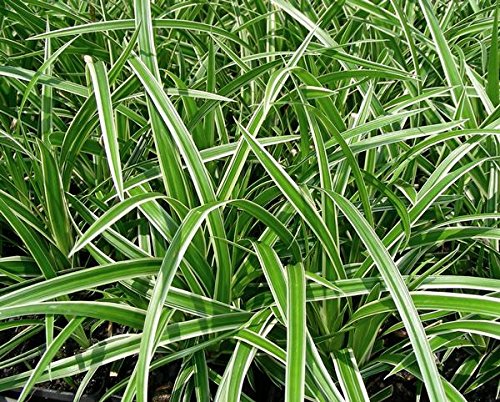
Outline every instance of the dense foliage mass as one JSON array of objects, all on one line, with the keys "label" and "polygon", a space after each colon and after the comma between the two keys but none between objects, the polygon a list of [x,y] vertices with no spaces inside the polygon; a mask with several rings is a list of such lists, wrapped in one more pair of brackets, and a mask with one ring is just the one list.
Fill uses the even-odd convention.
[{"label": "dense foliage mass", "polygon": [[93,382],[101,381],[101,401],[120,394],[123,400],[219,401],[310,400],[324,401],[493,400],[497,394],[500,328],[499,187],[500,183],[499,8],[496,0],[347,0],[193,1],[1,0],[0,13],[0,392],[21,388],[19,401],[24,401],[39,384],[73,389],[78,400]]}]

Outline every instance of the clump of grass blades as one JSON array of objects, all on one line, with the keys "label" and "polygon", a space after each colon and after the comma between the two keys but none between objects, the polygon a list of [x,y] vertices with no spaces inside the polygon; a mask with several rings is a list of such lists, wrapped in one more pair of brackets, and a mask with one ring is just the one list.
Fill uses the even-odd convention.
[{"label": "clump of grass blades", "polygon": [[[258,383],[266,377],[287,401],[317,400],[322,401],[401,400],[405,396],[383,380],[408,383],[414,400],[457,401],[496,397],[498,379],[500,262],[499,195],[500,185],[499,18],[498,1],[418,2],[348,0],[335,2],[278,0],[245,2],[215,0],[209,3],[135,0],[126,2],[4,0],[1,4],[0,133],[0,337],[8,340],[0,349],[0,392],[23,387],[19,400],[26,400],[37,383],[80,375],[78,396],[102,366],[121,375],[103,395],[101,402],[114,395],[143,402],[152,396],[151,373],[175,362],[180,366],[171,391],[171,400],[230,401],[263,399]],[[78,343],[75,354],[61,353],[68,342]]]}]

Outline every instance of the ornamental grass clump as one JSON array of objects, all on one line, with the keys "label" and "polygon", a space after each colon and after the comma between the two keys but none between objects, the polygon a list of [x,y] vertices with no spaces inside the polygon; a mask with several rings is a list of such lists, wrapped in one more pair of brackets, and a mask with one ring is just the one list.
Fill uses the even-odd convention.
[{"label": "ornamental grass clump", "polygon": [[124,401],[367,401],[494,401],[498,395],[500,256],[500,193],[499,5],[497,1],[369,0],[314,1],[278,0],[192,2],[188,1],[2,0],[0,11],[0,394],[15,390],[21,402],[43,387],[73,392],[73,401],[89,395],[102,402],[117,397]]}]

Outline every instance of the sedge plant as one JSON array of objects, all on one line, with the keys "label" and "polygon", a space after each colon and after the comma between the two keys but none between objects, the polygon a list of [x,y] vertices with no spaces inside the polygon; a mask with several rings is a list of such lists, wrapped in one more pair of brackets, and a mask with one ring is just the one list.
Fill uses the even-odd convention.
[{"label": "sedge plant", "polygon": [[[145,402],[153,398],[152,375],[177,366],[169,395],[170,401],[260,401],[262,382],[275,385],[275,400],[324,402],[403,400],[393,383],[411,382],[412,400],[447,401],[479,400],[477,395],[498,396],[500,286],[500,190],[499,5],[497,1],[383,0],[321,0],[192,1],[4,0],[0,2],[0,300],[0,392],[21,388],[18,400],[25,401],[38,384],[60,379],[72,384],[78,400],[94,376],[115,372],[119,378],[103,387],[100,402],[118,395],[124,401]],[[74,354],[65,352],[72,341]]]}]

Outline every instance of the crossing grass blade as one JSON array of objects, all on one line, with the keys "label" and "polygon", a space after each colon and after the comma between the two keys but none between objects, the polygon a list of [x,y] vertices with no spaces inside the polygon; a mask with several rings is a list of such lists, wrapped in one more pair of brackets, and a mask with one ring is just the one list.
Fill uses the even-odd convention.
[{"label": "crossing grass blade", "polygon": [[306,312],[305,283],[304,268],[301,264],[286,267],[287,277],[287,314],[289,330],[287,332],[287,352],[286,389],[285,400],[289,402],[304,400],[305,369],[306,349]]},{"label": "crossing grass blade", "polygon": [[118,142],[118,136],[113,109],[107,72],[103,62],[94,63],[89,56],[86,59],[93,85],[103,139],[104,146],[106,153],[109,167],[116,191],[120,199],[124,199],[122,170]]},{"label": "crossing grass blade", "polygon": [[[211,184],[211,180],[192,138],[186,127],[173,105],[149,71],[139,59],[131,59],[130,64],[145,87],[158,113],[166,125],[186,164],[198,196],[201,202],[205,203],[214,202],[216,198],[214,190]],[[209,216],[209,229],[212,235],[216,254],[218,268],[216,278],[216,296],[220,301],[227,302],[230,298],[230,289],[229,285],[231,274],[231,263],[227,244],[217,239],[226,237],[222,219],[218,211],[213,214]]]},{"label": "crossing grass blade", "polygon": [[[284,68],[272,74],[268,83],[261,103],[254,113],[246,129],[251,136],[256,137],[269,112],[273,102],[275,101],[290,75],[290,71],[295,67],[305,52],[313,37],[310,33],[293,54]],[[240,141],[237,149],[223,177],[217,194],[219,198],[224,200],[230,197],[235,185],[242,170],[249,153],[249,149],[244,141]]]},{"label": "crossing grass blade", "polygon": [[[256,251],[274,300],[279,313],[281,320],[286,321],[287,314],[287,297],[288,293],[286,281],[286,276],[281,263],[275,251],[268,245],[261,243],[254,243],[253,245]],[[344,399],[333,382],[324,365],[319,354],[313,345],[311,336],[307,333],[307,341],[308,343],[306,351],[307,377],[310,391],[318,390],[319,392],[315,395],[321,400],[326,400],[343,401]],[[281,360],[285,361],[285,356]]]},{"label": "crossing grass blade", "polygon": [[451,92],[456,106],[459,108],[459,103],[463,101],[462,112],[464,118],[468,119],[467,125],[470,127],[477,127],[477,122],[462,80],[461,75],[458,69],[456,61],[452,53],[433,10],[431,3],[427,0],[419,0],[420,7],[423,13],[433,38],[438,56],[449,86],[452,87]]},{"label": "crossing grass blade", "polygon": [[77,318],[71,320],[68,324],[54,339],[40,359],[37,365],[33,370],[22,391],[18,398],[18,401],[23,402],[29,397],[30,392],[40,376],[65,342],[80,325],[83,321],[83,318]]},{"label": "crossing grass blade", "polygon": [[49,302],[41,303],[23,304],[12,307],[2,307],[0,310],[0,316],[4,319],[13,318],[27,315],[42,314],[52,314],[72,316],[80,316],[100,318],[132,327],[133,328],[141,328],[144,321],[145,313],[143,310],[127,306],[122,306],[117,304],[102,302],[97,304],[90,302],[75,302],[69,301],[67,302]]},{"label": "crossing grass blade", "polygon": [[499,5],[497,0],[494,15],[494,19],[491,37],[491,46],[488,59],[487,74],[487,92],[491,102],[495,107],[500,103],[499,88],[500,84],[498,71],[500,70],[499,37]]},{"label": "crossing grass blade", "polygon": [[157,282],[150,300],[144,326],[139,357],[137,364],[137,397],[139,401],[147,401],[147,390],[149,371],[149,365],[154,352],[154,340],[159,323],[160,316],[162,312],[163,304],[167,296],[178,267],[191,241],[203,222],[207,217],[209,213],[219,207],[219,204],[206,204],[190,211],[177,231],[167,251],[157,276]]},{"label": "crossing grass blade", "polygon": [[[191,203],[191,197],[188,192],[184,175],[180,165],[180,159],[174,151],[174,143],[169,136],[163,135],[164,125],[160,116],[149,98],[148,99],[148,110],[151,121],[151,127],[159,160],[160,167],[164,184],[167,190],[173,197],[178,199],[188,207]],[[156,53],[150,2],[143,0],[134,0],[134,21],[135,27],[138,32],[139,56],[150,75],[154,78],[153,82],[160,80],[158,63]]]},{"label": "crossing grass blade", "polygon": [[[46,71],[50,73],[52,65],[58,58],[61,53],[71,45],[75,38],[67,42],[54,52],[50,54],[49,48],[47,48],[46,52],[48,56],[45,61],[42,65],[33,76],[26,87],[23,97],[20,104],[18,113],[21,115],[24,106],[32,90],[37,83],[41,75]],[[47,40],[50,41],[50,39]]]},{"label": "crossing grass blade", "polygon": [[[439,310],[454,311],[467,313],[482,314],[489,316],[496,316],[495,310],[498,309],[499,303],[495,298],[488,296],[478,297],[474,295],[468,295],[458,296],[454,294],[442,294],[438,292],[423,292],[411,293],[411,297],[416,308],[426,310],[438,309]],[[361,317],[365,317],[384,312],[395,310],[395,302],[389,299],[385,299],[365,305],[351,316],[355,321]]]},{"label": "crossing grass blade", "polygon": [[[43,84],[42,89],[41,116],[40,129],[42,133],[42,139],[45,143],[49,137],[52,133],[53,115],[53,92],[52,87]],[[46,39],[45,44],[44,51],[44,55],[45,63],[51,58],[52,50],[52,43],[51,39]],[[52,67],[49,62],[46,70],[49,76],[52,72]],[[47,28],[49,28],[49,24],[47,19]],[[23,95],[27,97],[27,94]]]},{"label": "crossing grass blade", "polygon": [[345,278],[345,274],[343,266],[338,253],[338,249],[332,237],[314,206],[308,201],[295,182],[289,176],[285,171],[259,143],[241,127],[245,139],[256,156],[266,169],[273,180],[297,211],[303,218],[323,243],[325,247],[325,251],[329,257],[335,270],[334,276],[340,279]]},{"label": "crossing grass blade", "polygon": [[375,262],[383,279],[387,286],[393,300],[404,323],[414,350],[427,390],[430,400],[439,401],[446,398],[433,355],[431,351],[421,322],[409,292],[392,258],[380,239],[355,207],[344,197],[333,192],[328,193],[352,225]]},{"label": "crossing grass blade", "polygon": [[49,150],[44,143],[40,142],[39,145],[41,157],[41,166],[43,181],[45,201],[52,234],[55,241],[62,253],[66,255],[70,251],[72,240],[68,205],[66,200],[61,178],[59,174],[57,163]]},{"label": "crossing grass blade", "polygon": [[[84,24],[71,27],[67,27],[52,31],[35,35],[28,39],[35,40],[51,38],[56,38],[97,32],[134,29],[134,19],[121,19],[123,20],[105,21]],[[168,19],[160,18],[162,19],[153,19],[151,25],[156,28],[170,28],[184,30],[190,30],[215,34],[241,44],[246,45],[237,36],[220,27],[215,27],[209,24],[202,23],[188,20]],[[145,11],[141,7],[141,3],[135,3],[135,9]]]},{"label": "crossing grass blade", "polygon": [[[218,401],[229,400],[240,400],[243,394],[242,391],[244,380],[248,372],[250,365],[255,357],[257,350],[253,344],[240,338],[240,341],[236,347],[230,362],[227,366],[216,393],[214,400]],[[250,324],[254,331],[246,330],[238,331],[254,339],[260,337],[260,333],[268,333],[268,319],[272,316],[269,311],[268,312],[258,313],[252,318]],[[272,322],[269,326],[272,329]]]},{"label": "crossing grass blade", "polygon": [[333,358],[334,363],[344,394],[348,396],[349,400],[364,401],[370,401],[360,373],[352,350],[348,349],[346,350],[342,350],[334,353]]},{"label": "crossing grass blade", "polygon": [[37,263],[38,267],[45,277],[49,279],[56,276],[56,271],[52,262],[49,257],[47,246],[36,232],[22,222],[19,218],[4,200],[0,197],[0,211],[4,218],[15,230],[26,246],[33,258]]},{"label": "crossing grass blade", "polygon": [[78,239],[70,253],[70,257],[72,255],[84,247],[91,241],[128,213],[142,204],[156,199],[165,198],[162,194],[156,193],[146,193],[137,195],[120,202],[109,209],[95,222],[91,225],[85,233]]}]

